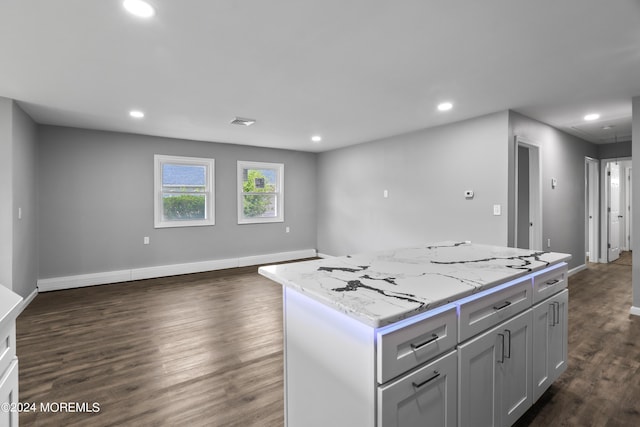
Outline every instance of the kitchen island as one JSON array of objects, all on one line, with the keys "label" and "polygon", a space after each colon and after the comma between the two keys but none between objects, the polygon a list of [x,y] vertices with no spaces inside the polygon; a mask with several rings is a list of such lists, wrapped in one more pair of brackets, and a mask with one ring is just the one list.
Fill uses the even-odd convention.
[{"label": "kitchen island", "polygon": [[475,244],[468,242],[442,242],[418,247],[262,267],[259,273],[283,285],[285,352],[285,418],[288,426],[316,426],[512,425],[566,367],[567,254],[563,254]]}]

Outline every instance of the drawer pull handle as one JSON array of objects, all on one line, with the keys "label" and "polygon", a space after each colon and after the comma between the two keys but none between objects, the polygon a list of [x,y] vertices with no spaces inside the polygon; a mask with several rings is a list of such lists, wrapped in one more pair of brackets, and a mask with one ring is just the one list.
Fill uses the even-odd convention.
[{"label": "drawer pull handle", "polygon": [[422,343],[418,344],[411,343],[411,347],[413,350],[414,351],[418,350],[423,347],[432,342],[436,341],[439,337],[437,334],[432,334],[432,337],[426,341]]},{"label": "drawer pull handle", "polygon": [[510,301],[506,301],[500,306],[494,306],[493,309],[496,310],[500,310],[510,305],[511,303]]},{"label": "drawer pull handle", "polygon": [[426,380],[418,384],[417,384],[414,382],[412,382],[413,387],[417,389],[421,388],[422,387],[435,379],[440,376],[440,373],[438,371],[434,370],[434,375]]},{"label": "drawer pull handle", "polygon": [[[508,335],[508,344],[509,344],[507,353],[506,358],[511,358],[511,331],[507,329],[505,329],[505,331]],[[504,358],[503,356],[503,360],[504,362]]]},{"label": "drawer pull handle", "polygon": [[553,279],[555,280],[547,281],[545,284],[545,286],[551,286],[556,284],[561,281],[559,280],[561,279]]}]

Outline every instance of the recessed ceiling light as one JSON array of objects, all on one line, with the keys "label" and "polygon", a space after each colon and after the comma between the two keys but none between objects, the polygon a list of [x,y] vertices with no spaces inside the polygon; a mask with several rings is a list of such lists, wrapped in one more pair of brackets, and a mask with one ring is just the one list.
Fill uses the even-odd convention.
[{"label": "recessed ceiling light", "polygon": [[129,115],[134,118],[142,118],[146,115],[141,111],[137,110],[133,110],[129,112]]},{"label": "recessed ceiling light", "polygon": [[453,105],[451,102],[442,102],[444,103],[440,103],[437,107],[439,111],[447,111],[452,109]]},{"label": "recessed ceiling light", "polygon": [[596,120],[600,118],[600,114],[595,113],[591,113],[584,116],[584,120],[587,121],[591,121]]},{"label": "recessed ceiling light", "polygon": [[315,135],[311,137],[311,139],[312,141],[317,143],[322,141],[322,137],[318,135]]},{"label": "recessed ceiling light", "polygon": [[234,117],[236,118],[230,122],[231,124],[245,126],[250,126],[256,122],[256,120],[254,119],[238,117]]},{"label": "recessed ceiling light", "polygon": [[155,11],[153,7],[148,3],[142,0],[124,0],[122,4],[128,12],[136,16],[144,18],[149,18],[155,15]]}]

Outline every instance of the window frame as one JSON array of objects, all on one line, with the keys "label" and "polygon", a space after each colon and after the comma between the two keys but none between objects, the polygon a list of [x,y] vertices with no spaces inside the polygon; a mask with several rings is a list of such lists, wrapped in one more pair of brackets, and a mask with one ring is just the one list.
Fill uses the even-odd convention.
[{"label": "window frame", "polygon": [[[203,226],[210,226],[215,225],[215,159],[211,158],[178,156],[174,155],[164,155],[156,154],[154,157],[154,228],[169,228]],[[204,166],[206,171],[205,182],[205,219],[183,220],[164,220],[163,197],[162,170],[164,164],[170,164],[190,166]]]},{"label": "window frame", "polygon": [[[237,206],[238,224],[248,224],[271,223],[284,222],[284,163],[279,163],[248,161],[237,161]],[[254,193],[245,193],[243,187],[243,170],[247,168],[252,169],[270,169],[276,171],[276,192],[265,192],[255,193],[257,195],[275,195],[276,199],[276,211],[277,215],[274,217],[261,217],[247,218],[243,215],[244,209],[244,196],[254,194]]]}]

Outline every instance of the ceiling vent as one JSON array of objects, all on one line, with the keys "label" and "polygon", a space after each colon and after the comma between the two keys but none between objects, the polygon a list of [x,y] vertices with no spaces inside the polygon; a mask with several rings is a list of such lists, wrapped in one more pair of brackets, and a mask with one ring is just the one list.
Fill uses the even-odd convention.
[{"label": "ceiling vent", "polygon": [[255,119],[243,118],[239,117],[235,117],[235,118],[232,122],[231,120],[231,124],[236,125],[245,126],[249,126],[255,123],[256,121]]}]

